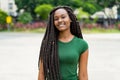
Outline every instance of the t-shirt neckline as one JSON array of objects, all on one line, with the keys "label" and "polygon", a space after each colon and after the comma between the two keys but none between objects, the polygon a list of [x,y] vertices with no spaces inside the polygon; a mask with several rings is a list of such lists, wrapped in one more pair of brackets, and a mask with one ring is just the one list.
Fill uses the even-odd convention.
[{"label": "t-shirt neckline", "polygon": [[65,44],[71,43],[75,38],[75,36],[73,36],[73,37],[70,41],[66,42],[65,42],[58,40],[58,42]]}]

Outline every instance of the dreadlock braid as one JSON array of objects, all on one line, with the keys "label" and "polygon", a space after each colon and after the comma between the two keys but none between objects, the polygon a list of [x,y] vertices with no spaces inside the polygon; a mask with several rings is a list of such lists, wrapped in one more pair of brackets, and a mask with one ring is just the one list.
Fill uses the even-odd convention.
[{"label": "dreadlock braid", "polygon": [[39,60],[38,65],[39,67],[40,59],[43,63],[44,71],[44,76],[45,80],[61,80],[59,68],[59,64],[58,49],[58,43],[57,45],[58,40],[58,36],[59,32],[54,25],[54,12],[58,9],[62,8],[66,10],[72,22],[71,21],[70,29],[71,33],[76,36],[80,38],[83,38],[82,35],[79,24],[77,21],[77,19],[75,15],[74,16],[73,11],[70,7],[64,6],[61,6],[54,8],[50,13],[48,20],[47,27],[45,34],[43,38],[41,46]]}]

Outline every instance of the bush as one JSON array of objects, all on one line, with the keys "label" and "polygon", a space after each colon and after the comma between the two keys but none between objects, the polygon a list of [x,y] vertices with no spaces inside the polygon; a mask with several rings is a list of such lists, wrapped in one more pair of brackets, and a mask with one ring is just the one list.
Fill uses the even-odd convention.
[{"label": "bush", "polygon": [[6,24],[6,17],[8,16],[7,13],[1,10],[0,11],[0,24]]},{"label": "bush", "polygon": [[83,18],[89,18],[89,13],[86,12],[81,9],[83,8],[79,8],[74,11],[77,13],[75,13],[78,20],[81,20]]},{"label": "bush", "polygon": [[42,5],[38,5],[40,6],[36,7],[34,11],[35,11],[35,13],[39,15],[42,20],[47,20],[49,12],[54,8],[50,5],[48,4],[44,4]]},{"label": "bush", "polygon": [[20,22],[18,22],[14,24],[16,30],[17,29],[24,29],[25,30],[32,29],[45,28],[46,26],[46,22],[36,22],[24,24]]},{"label": "bush", "polygon": [[0,11],[0,29],[2,29],[2,30],[7,28],[6,23],[6,17],[8,16],[7,13],[1,10]]},{"label": "bush", "polygon": [[24,24],[29,23],[33,20],[33,19],[30,13],[26,12],[22,13],[18,18],[18,21],[24,23]]}]

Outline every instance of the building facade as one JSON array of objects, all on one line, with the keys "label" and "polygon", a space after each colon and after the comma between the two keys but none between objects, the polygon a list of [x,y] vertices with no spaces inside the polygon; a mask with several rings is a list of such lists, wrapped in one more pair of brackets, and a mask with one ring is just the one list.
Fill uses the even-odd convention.
[{"label": "building facade", "polygon": [[17,11],[16,13],[17,7],[15,4],[15,0],[0,0],[0,9],[4,11],[9,15],[13,16],[17,16]]}]

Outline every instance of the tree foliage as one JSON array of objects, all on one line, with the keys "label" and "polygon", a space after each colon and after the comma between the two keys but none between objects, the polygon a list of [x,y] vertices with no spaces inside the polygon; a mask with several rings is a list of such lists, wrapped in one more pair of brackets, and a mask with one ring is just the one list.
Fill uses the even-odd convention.
[{"label": "tree foliage", "polygon": [[18,12],[22,9],[24,9],[26,12],[30,12],[32,16],[32,17],[36,17],[36,15],[34,11],[35,8],[37,4],[40,4],[36,1],[40,1],[38,0],[15,0],[15,2],[18,8]]},{"label": "tree foliage", "polygon": [[81,20],[83,18],[88,18],[89,17],[89,13],[88,13],[82,10],[84,9],[81,8],[79,8],[75,10],[76,13],[77,11],[76,16],[78,20]]},{"label": "tree foliage", "polygon": [[0,24],[5,24],[6,22],[6,17],[8,16],[7,13],[1,10],[0,11]]},{"label": "tree foliage", "polygon": [[44,5],[39,5],[39,6],[35,8],[35,12],[39,15],[41,19],[46,20],[48,17],[49,12],[51,11],[53,7],[51,5],[47,4],[42,4]]},{"label": "tree foliage", "polygon": [[30,13],[29,12],[25,12],[23,13],[18,17],[18,21],[24,23],[25,24],[31,22],[33,19]]},{"label": "tree foliage", "polygon": [[18,7],[18,12],[20,9],[24,9],[26,11],[31,13],[33,17],[36,17],[36,12],[35,14],[34,9],[39,5],[45,4],[49,4],[53,6],[65,5],[68,6],[72,7],[74,9],[82,7],[84,11],[85,11],[91,14],[96,13],[94,12],[99,11],[106,7],[111,7],[116,4],[119,4],[120,6],[120,0],[15,0],[15,4],[16,3]]}]

